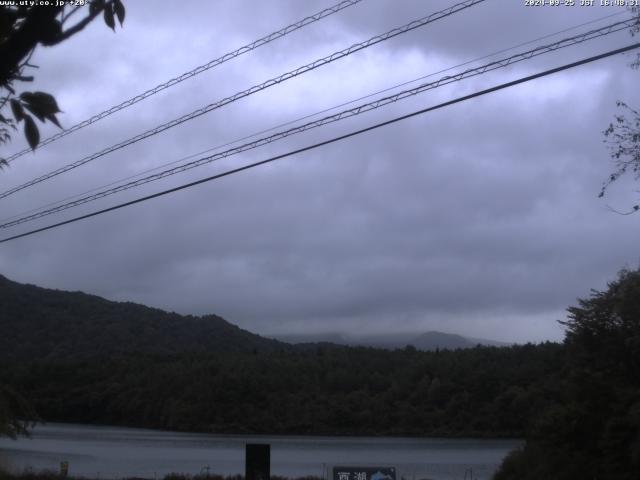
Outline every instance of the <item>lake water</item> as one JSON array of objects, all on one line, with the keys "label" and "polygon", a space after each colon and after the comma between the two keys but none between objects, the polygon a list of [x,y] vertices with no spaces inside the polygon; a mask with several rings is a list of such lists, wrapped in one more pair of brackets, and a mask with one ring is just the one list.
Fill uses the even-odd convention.
[{"label": "lake water", "polygon": [[355,437],[257,436],[191,434],[138,429],[61,424],[46,424],[35,428],[31,438],[14,441],[0,437],[0,465],[13,471],[50,469],[59,471],[60,461],[69,461],[69,474],[97,478],[118,478],[127,477],[160,478],[170,472],[196,474],[208,471],[227,475],[244,473],[244,451],[246,443],[267,443],[271,445],[271,474],[291,477],[311,475],[331,478],[333,466],[391,466],[396,468],[398,480],[454,480],[471,478],[481,480],[489,479],[507,453],[522,443],[516,440],[438,439]]}]

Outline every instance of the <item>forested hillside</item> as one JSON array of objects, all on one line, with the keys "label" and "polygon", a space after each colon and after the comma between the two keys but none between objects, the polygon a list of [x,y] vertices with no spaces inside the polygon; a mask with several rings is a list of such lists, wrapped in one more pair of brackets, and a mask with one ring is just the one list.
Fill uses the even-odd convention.
[{"label": "forested hillside", "polygon": [[184,316],[128,302],[114,302],[80,292],[68,292],[15,283],[0,275],[0,359],[24,360],[47,359],[83,359],[118,356],[134,352],[163,355],[169,355],[188,352],[197,353],[224,351],[266,351],[284,347],[282,343],[247,332],[215,315],[207,315],[202,317]]},{"label": "forested hillside", "polygon": [[486,347],[455,351],[421,352],[413,348],[393,351],[365,348],[318,346],[302,351],[285,350],[268,353],[183,354],[169,357],[136,355],[109,361],[46,361],[0,363],[0,382],[8,383],[31,399],[42,418],[51,421],[97,423],[207,432],[219,432],[465,436],[523,436],[536,412],[546,407],[557,389],[557,374],[563,362],[564,350],[556,343],[502,348]]}]

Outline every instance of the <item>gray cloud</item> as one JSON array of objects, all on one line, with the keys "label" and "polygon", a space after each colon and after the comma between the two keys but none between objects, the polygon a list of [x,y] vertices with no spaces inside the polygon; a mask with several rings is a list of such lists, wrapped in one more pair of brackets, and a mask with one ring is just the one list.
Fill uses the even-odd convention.
[{"label": "gray cloud", "polygon": [[[0,272],[14,279],[55,288],[81,290],[119,300],[131,300],[185,313],[216,313],[255,332],[441,330],[510,341],[560,339],[563,310],[594,288],[603,288],[622,266],[637,267],[638,218],[613,215],[604,205],[625,205],[634,200],[633,182],[621,183],[604,201],[595,198],[611,167],[601,133],[615,114],[615,99],[638,102],[637,73],[626,67],[629,57],[614,58],[447,108],[257,169],[0,247]],[[238,102],[2,201],[3,218],[317,111],[380,89],[612,13],[611,8],[525,8],[518,2],[491,1]],[[205,2],[169,3],[129,2],[126,25],[114,35],[98,22],[62,46],[37,52],[37,88],[55,93],[65,113],[61,119],[67,126],[329,4],[324,2]],[[366,0],[359,5],[167,91],[15,162],[0,178],[2,190],[360,40],[451,4],[444,2]],[[533,72],[629,43],[628,33],[623,33],[431,92],[386,109],[320,129],[68,212],[56,221],[277,154]],[[17,137],[11,147],[18,149],[23,141]]]}]

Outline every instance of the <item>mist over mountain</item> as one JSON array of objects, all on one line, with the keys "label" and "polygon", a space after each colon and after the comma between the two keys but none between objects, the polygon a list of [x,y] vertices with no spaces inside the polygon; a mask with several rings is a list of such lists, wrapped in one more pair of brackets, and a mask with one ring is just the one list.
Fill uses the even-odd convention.
[{"label": "mist over mountain", "polygon": [[208,353],[238,351],[270,351],[280,348],[288,348],[290,344],[307,344],[327,343],[346,346],[362,346],[389,349],[403,348],[410,344],[419,350],[424,350],[472,348],[477,345],[502,346],[507,344],[489,340],[468,338],[460,335],[433,331],[422,333],[398,333],[357,335],[338,333],[277,335],[272,338],[266,338],[244,330],[213,314],[202,316],[183,315],[129,302],[115,302],[81,292],[71,292],[44,288],[28,284],[20,284],[0,275],[0,351],[0,358],[23,359],[52,358],[84,358],[121,355],[130,353],[157,354]]},{"label": "mist over mountain", "polygon": [[303,334],[288,334],[274,335],[273,338],[285,342],[295,344],[328,343],[350,346],[363,346],[388,349],[394,349],[412,346],[419,350],[428,351],[439,349],[447,349],[451,350],[474,347],[478,345],[493,346],[505,346],[509,344],[492,340],[466,337],[461,335],[434,331],[430,331],[423,333],[416,333],[412,332],[400,333],[357,335],[336,332]]}]

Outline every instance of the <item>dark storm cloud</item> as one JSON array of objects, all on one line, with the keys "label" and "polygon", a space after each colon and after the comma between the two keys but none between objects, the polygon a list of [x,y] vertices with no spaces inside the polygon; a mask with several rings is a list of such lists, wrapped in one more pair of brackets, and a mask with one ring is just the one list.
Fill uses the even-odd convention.
[{"label": "dark storm cloud", "polygon": [[[615,112],[615,99],[637,100],[637,73],[625,67],[626,58],[615,58],[467,102],[210,184],[1,246],[0,272],[17,280],[63,289],[82,290],[120,300],[131,300],[185,313],[215,313],[256,332],[363,330],[375,331],[436,329],[510,341],[557,339],[563,334],[556,324],[566,307],[612,278],[619,268],[637,266],[637,218],[613,215],[595,195],[611,167],[601,134]],[[12,215],[358,97],[516,44],[612,13],[612,9],[527,9],[518,2],[494,0],[238,102],[3,201],[3,216]],[[114,34],[97,22],[67,44],[37,53],[38,87],[56,94],[65,113],[61,121],[69,125],[330,4],[319,2],[230,2],[129,3],[125,28]],[[17,161],[0,179],[7,188],[315,59],[454,3],[366,0],[359,5],[221,67],[205,73]],[[611,40],[599,41],[422,95],[409,101],[228,159],[70,212],[83,213],[277,154],[533,72],[628,43],[626,31]],[[633,199],[632,187],[614,189],[607,202],[623,206]]]}]

